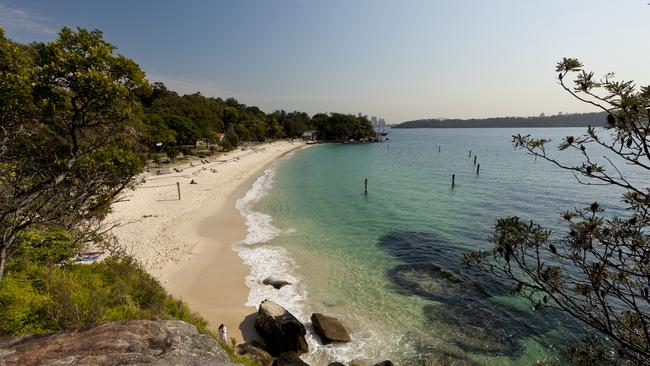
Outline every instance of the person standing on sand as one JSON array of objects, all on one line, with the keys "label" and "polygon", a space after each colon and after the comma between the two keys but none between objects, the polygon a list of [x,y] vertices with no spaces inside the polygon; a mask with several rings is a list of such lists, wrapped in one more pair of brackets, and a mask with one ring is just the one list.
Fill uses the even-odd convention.
[{"label": "person standing on sand", "polygon": [[227,343],[227,329],[224,324],[221,324],[218,329],[218,333],[219,337],[223,343]]}]

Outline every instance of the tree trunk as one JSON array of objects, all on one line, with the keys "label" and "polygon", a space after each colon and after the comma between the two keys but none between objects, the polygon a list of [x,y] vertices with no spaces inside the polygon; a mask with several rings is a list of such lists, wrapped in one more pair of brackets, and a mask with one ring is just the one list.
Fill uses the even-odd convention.
[{"label": "tree trunk", "polygon": [[2,247],[0,250],[0,281],[2,280],[4,273],[6,261],[7,247],[6,243],[2,243]]},{"label": "tree trunk", "polygon": [[2,279],[4,274],[7,258],[8,251],[11,246],[16,238],[16,233],[12,234],[1,243],[0,244],[0,282]]}]

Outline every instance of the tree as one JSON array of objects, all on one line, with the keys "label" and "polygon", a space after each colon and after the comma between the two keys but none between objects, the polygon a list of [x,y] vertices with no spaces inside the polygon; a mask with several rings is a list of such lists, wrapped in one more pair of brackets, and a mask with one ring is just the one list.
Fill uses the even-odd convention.
[{"label": "tree", "polygon": [[0,279],[4,273],[6,261],[11,254],[17,239],[29,229],[56,227],[75,232],[80,241],[92,234],[92,228],[108,211],[116,196],[129,185],[133,176],[141,171],[141,160],[137,153],[138,135],[133,123],[141,109],[134,92],[148,87],[144,74],[133,61],[114,53],[115,47],[104,40],[101,31],[93,30],[63,28],[55,41],[45,44],[36,44],[27,49],[7,40],[0,34],[0,93],[7,94],[8,98],[2,98],[0,110],[3,138],[2,152],[0,159]]},{"label": "tree", "polygon": [[[513,281],[515,291],[525,296],[534,303],[536,308],[553,308],[561,310],[589,327],[605,339],[602,343],[589,340],[587,345],[577,346],[571,350],[569,360],[578,364],[592,364],[597,357],[599,364],[612,364],[645,365],[650,357],[650,245],[648,233],[650,218],[650,189],[645,185],[648,181],[634,181],[617,167],[624,163],[646,178],[650,168],[649,129],[650,88],[644,87],[637,89],[632,81],[616,81],[611,73],[598,80],[576,59],[566,58],[557,64],[558,79],[562,88],[576,98],[605,112],[607,120],[605,131],[589,127],[583,136],[567,136],[558,146],[559,150],[573,151],[580,160],[577,164],[566,163],[547,151],[551,140],[519,135],[513,136],[514,146],[573,173],[579,182],[586,185],[598,184],[621,188],[623,192],[622,201],[629,213],[628,217],[606,216],[602,205],[595,201],[588,207],[566,212],[562,215],[568,226],[567,233],[556,238],[551,231],[532,222],[524,222],[516,217],[497,219],[493,240],[492,250],[467,253],[465,262],[504,274]],[[608,352],[595,352],[594,343],[604,347]],[[577,75],[572,84],[567,80],[571,75]],[[598,156],[603,150],[605,154],[601,160]]]}]

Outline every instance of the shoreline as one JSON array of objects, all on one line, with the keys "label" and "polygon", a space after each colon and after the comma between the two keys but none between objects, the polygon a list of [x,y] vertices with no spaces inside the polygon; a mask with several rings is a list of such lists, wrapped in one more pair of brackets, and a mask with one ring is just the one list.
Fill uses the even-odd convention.
[{"label": "shoreline", "polygon": [[[165,175],[152,177],[133,191],[126,192],[124,200],[113,205],[113,212],[106,221],[121,224],[111,231],[128,253],[140,261],[148,272],[158,279],[168,292],[186,302],[192,310],[208,320],[214,329],[222,322],[228,329],[228,336],[240,342],[255,336],[251,314],[256,313],[257,308],[245,306],[250,290],[246,285],[245,280],[252,270],[232,247],[247,238],[246,219],[236,207],[236,202],[245,195],[255,182],[273,162],[291,152],[307,146],[301,142],[292,143],[283,141],[266,145],[256,146],[256,150],[238,151],[219,156],[216,161],[186,169],[178,175]],[[176,181],[181,183],[181,201],[177,198]],[[189,184],[189,180],[195,180],[197,184]]]}]

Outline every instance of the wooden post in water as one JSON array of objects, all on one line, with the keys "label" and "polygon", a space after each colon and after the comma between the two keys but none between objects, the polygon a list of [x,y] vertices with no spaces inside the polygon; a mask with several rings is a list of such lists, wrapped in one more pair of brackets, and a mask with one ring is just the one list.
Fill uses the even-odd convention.
[{"label": "wooden post in water", "polygon": [[476,174],[479,175],[480,168],[480,164],[478,164],[477,167]]},{"label": "wooden post in water", "polygon": [[474,165],[476,165],[477,161],[477,157],[475,154],[474,159]]},{"label": "wooden post in water", "polygon": [[441,152],[441,148],[439,144],[438,150],[439,154]]},{"label": "wooden post in water", "polygon": [[368,195],[368,180],[369,179],[365,178],[364,183],[364,194]]},{"label": "wooden post in water", "polygon": [[470,148],[468,157],[471,157],[472,153],[471,149]]},{"label": "wooden post in water", "polygon": [[178,200],[181,200],[181,198],[180,183],[178,182],[176,182],[178,195]]},{"label": "wooden post in water", "polygon": [[455,174],[453,174],[452,177],[452,190],[455,186]]}]

